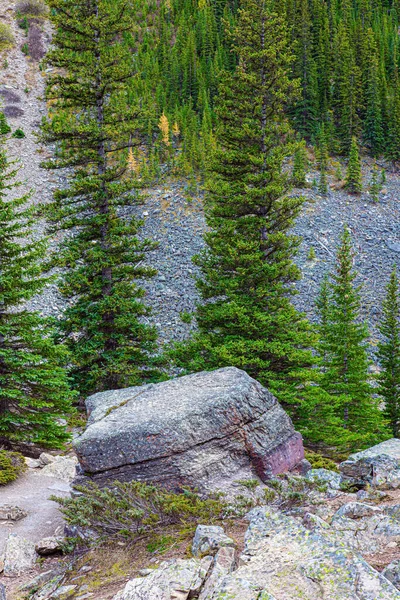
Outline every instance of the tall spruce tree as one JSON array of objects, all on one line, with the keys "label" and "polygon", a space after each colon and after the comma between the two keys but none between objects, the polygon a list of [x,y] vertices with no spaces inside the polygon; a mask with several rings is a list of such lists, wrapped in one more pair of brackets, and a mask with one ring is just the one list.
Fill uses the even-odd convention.
[{"label": "tall spruce tree", "polygon": [[[350,232],[346,227],[341,238],[341,243],[337,255],[335,269],[331,275],[329,285],[325,283],[322,289],[318,306],[319,314],[319,342],[316,348],[321,361],[321,373],[317,379],[318,387],[311,391],[312,406],[317,405],[319,410],[313,415],[329,415],[329,420],[323,425],[323,438],[319,432],[320,420],[308,423],[308,438],[347,450],[365,447],[389,437],[382,413],[378,407],[378,401],[374,394],[375,390],[369,381],[367,343],[368,331],[366,325],[360,322],[360,288],[353,285],[357,274],[353,271],[353,258]],[[310,400],[306,399],[305,408]],[[308,414],[313,414],[309,409]]]},{"label": "tall spruce tree", "polygon": [[46,98],[51,104],[50,116],[42,125],[43,139],[56,147],[54,158],[45,165],[49,168],[72,167],[72,173],[67,188],[57,191],[47,213],[53,223],[53,230],[65,232],[64,240],[53,262],[66,269],[60,290],[70,301],[61,324],[61,334],[72,351],[73,361],[72,375],[75,387],[83,394],[140,383],[155,376],[152,356],[155,350],[156,331],[142,320],[149,312],[143,301],[144,291],[134,281],[154,276],[155,271],[144,264],[144,256],[155,247],[151,241],[136,237],[141,223],[135,217],[121,218],[121,208],[137,202],[137,194],[130,191],[137,186],[134,172],[126,170],[127,149],[140,145],[139,125],[140,99],[128,87],[135,75],[135,64],[130,49],[123,39],[134,23],[133,4],[124,0],[48,0],[54,30],[53,45],[45,60],[54,70],[47,83]]},{"label": "tall spruce tree", "polygon": [[306,374],[313,358],[307,349],[312,342],[309,323],[292,305],[289,297],[295,293],[293,284],[301,275],[292,260],[300,240],[289,231],[303,203],[302,198],[290,196],[290,176],[282,168],[285,157],[293,154],[297,144],[290,142],[290,130],[284,115],[284,108],[297,92],[298,84],[287,77],[294,57],[289,46],[285,22],[274,10],[274,4],[268,0],[244,0],[239,11],[237,26],[233,29],[233,48],[239,57],[239,64],[234,73],[225,72],[221,78],[218,108],[217,150],[211,164],[208,198],[206,202],[207,222],[210,230],[205,236],[206,248],[196,260],[202,272],[198,285],[202,300],[195,311],[199,330],[190,343],[178,346],[176,355],[179,364],[191,370],[208,369],[229,365],[242,368],[265,384],[286,404],[296,403],[298,384]]},{"label": "tall spruce tree", "polygon": [[399,437],[400,431],[400,324],[399,320],[400,316],[399,283],[396,268],[393,268],[387,288],[387,293],[382,306],[383,317],[379,328],[383,341],[379,343],[377,356],[382,370],[378,376],[379,388],[379,393],[385,403],[385,414],[389,422],[394,437]]},{"label": "tall spruce tree", "polygon": [[3,145],[0,149],[0,447],[12,447],[22,441],[59,449],[68,438],[65,427],[58,422],[71,411],[72,396],[63,364],[67,361],[65,348],[54,344],[49,324],[36,313],[25,308],[24,304],[43,290],[48,280],[42,277],[40,263],[43,259],[47,248],[45,241],[31,241],[31,227],[36,218],[27,206],[28,195],[18,197],[16,190],[17,168],[8,162]]}]

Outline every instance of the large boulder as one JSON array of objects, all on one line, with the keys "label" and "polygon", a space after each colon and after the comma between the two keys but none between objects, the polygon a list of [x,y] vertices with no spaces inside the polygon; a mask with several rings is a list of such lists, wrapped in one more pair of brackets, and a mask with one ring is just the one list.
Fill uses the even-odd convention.
[{"label": "large boulder", "polygon": [[113,479],[127,481],[134,479],[159,483],[175,489],[183,485],[195,486],[204,490],[228,488],[234,481],[252,478],[256,475],[263,480],[296,467],[304,458],[302,438],[294,429],[290,419],[272,394],[259,383],[237,368],[229,367],[210,372],[203,372],[160,383],[94,394],[86,402],[89,418],[87,430],[75,441],[75,447],[83,472],[101,485]]},{"label": "large boulder", "polygon": [[202,596],[202,600],[272,600],[362,600],[400,600],[400,593],[388,580],[372,568],[357,554],[334,540],[328,531],[311,532],[303,527],[298,521],[268,507],[255,508],[249,515],[250,525],[245,538],[245,547],[240,560],[241,566],[232,573],[222,577],[206,595]]},{"label": "large boulder", "polygon": [[350,455],[348,459],[340,464],[339,468],[341,472],[343,481],[362,487],[369,484],[379,489],[397,489],[400,485],[400,439],[393,438],[363,451]]}]

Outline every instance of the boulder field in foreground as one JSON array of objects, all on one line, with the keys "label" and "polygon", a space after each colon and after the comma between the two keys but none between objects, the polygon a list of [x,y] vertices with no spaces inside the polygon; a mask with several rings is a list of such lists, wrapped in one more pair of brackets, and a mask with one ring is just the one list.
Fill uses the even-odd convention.
[{"label": "boulder field in foreground", "polygon": [[[264,481],[276,474],[292,470],[303,461],[304,455],[301,435],[294,430],[291,420],[271,393],[243,371],[231,366],[211,372],[202,372],[159,383],[100,393],[90,396],[86,402],[89,418],[87,429],[74,443],[83,473],[102,485],[111,480],[139,480],[162,484],[172,489],[183,485],[194,486],[204,490],[225,489],[235,481],[252,478],[256,475]],[[84,481],[84,477],[78,477],[76,482]]]}]

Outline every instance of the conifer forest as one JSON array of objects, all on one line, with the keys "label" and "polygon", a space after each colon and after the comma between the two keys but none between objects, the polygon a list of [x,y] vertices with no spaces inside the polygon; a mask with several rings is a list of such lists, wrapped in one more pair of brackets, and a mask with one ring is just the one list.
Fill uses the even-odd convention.
[{"label": "conifer forest", "polygon": [[[15,450],[31,445],[60,450],[70,438],[72,425],[81,419],[84,398],[95,393],[166,380],[182,375],[232,366],[242,369],[271,391],[289,414],[307,447],[332,458],[400,435],[400,277],[394,250],[387,272],[375,274],[376,318],[371,324],[357,265],[360,247],[356,231],[364,229],[361,213],[387,206],[387,186],[400,177],[400,5],[397,0],[19,0],[9,14],[25,43],[18,45],[7,22],[0,25],[0,449]],[[189,213],[197,205],[205,224],[196,248],[187,252],[192,265],[184,276],[197,282],[191,310],[178,315],[186,327],[184,336],[161,340],[152,293],[157,277],[169,278],[154,261],[161,240],[146,225],[149,212],[143,208],[156,189],[168,184],[184,187]],[[41,81],[42,118],[35,120],[34,135],[43,181],[53,181],[49,197],[39,199],[45,185],[21,175],[28,135],[13,102],[11,52],[23,53]],[[304,232],[297,223],[329,201],[341,219],[338,236],[308,241],[304,261]],[[50,288],[63,307],[57,317],[44,312],[36,299]],[[314,279],[306,297],[302,282],[315,268],[324,273]],[[160,209],[149,216],[162,230],[164,214]],[[356,225],[345,221],[345,207],[351,207]],[[34,94],[28,83],[24,92],[31,102]],[[326,264],[315,254],[326,251]],[[175,225],[185,233],[184,220]],[[159,303],[168,307],[167,295]]]}]

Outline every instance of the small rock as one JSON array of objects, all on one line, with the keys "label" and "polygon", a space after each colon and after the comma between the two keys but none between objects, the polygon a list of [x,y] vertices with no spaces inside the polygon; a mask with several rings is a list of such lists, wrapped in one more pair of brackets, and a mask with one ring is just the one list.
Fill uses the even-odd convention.
[{"label": "small rock", "polygon": [[35,545],[35,549],[37,553],[41,556],[46,556],[62,552],[62,546],[64,539],[59,537],[51,536],[53,537],[48,537],[41,540]]},{"label": "small rock", "polygon": [[68,600],[68,599],[73,597],[74,593],[78,586],[76,585],[64,585],[66,586],[62,586],[56,590],[50,595],[48,600]]},{"label": "small rock", "polygon": [[23,457],[25,458],[25,462],[28,468],[37,469],[35,468],[40,468],[44,465],[43,464],[39,459],[35,459],[28,457]]},{"label": "small rock", "polygon": [[400,558],[391,563],[382,571],[382,575],[387,579],[398,589],[400,589]]},{"label": "small rock", "polygon": [[319,529],[329,529],[330,527],[328,523],[318,516],[314,514],[310,513],[305,513],[303,517],[303,523],[306,528],[310,530]]},{"label": "small rock", "polygon": [[27,516],[27,512],[17,506],[7,505],[0,505],[0,521],[19,521]]},{"label": "small rock", "polygon": [[53,462],[51,462],[44,466],[41,473],[44,475],[57,478],[67,482],[69,482],[73,480],[76,474],[76,466],[78,462],[75,457],[69,457],[57,456]]},{"label": "small rock", "polygon": [[0,583],[0,600],[7,600],[6,597],[6,589],[4,585],[5,584]]},{"label": "small rock", "polygon": [[346,517],[352,519],[359,519],[365,517],[369,517],[378,514],[382,514],[382,509],[378,507],[362,503],[356,502],[350,502],[340,507],[340,509],[336,512],[335,516],[342,517]]},{"label": "small rock", "polygon": [[198,525],[195,534],[192,545],[192,554],[197,557],[200,557],[208,555],[215,555],[221,547],[234,547],[235,543],[232,539],[225,535],[223,528],[219,526],[214,526]]},{"label": "small rock", "polygon": [[306,479],[311,482],[318,483],[324,483],[328,485],[332,489],[336,490],[340,490],[341,476],[340,474],[323,468],[317,469],[312,469],[308,471],[306,475]]},{"label": "small rock", "polygon": [[56,457],[48,453],[41,453],[39,459],[43,466],[49,465],[49,464],[53,463],[56,459]]},{"label": "small rock", "polygon": [[36,590],[56,577],[60,573],[58,569],[54,569],[41,573],[28,582],[24,584],[17,589],[20,591],[27,591]]},{"label": "small rock", "polygon": [[17,576],[33,567],[36,561],[37,557],[34,543],[18,536],[15,534],[10,534],[6,541],[4,567],[4,576],[13,577]]}]

